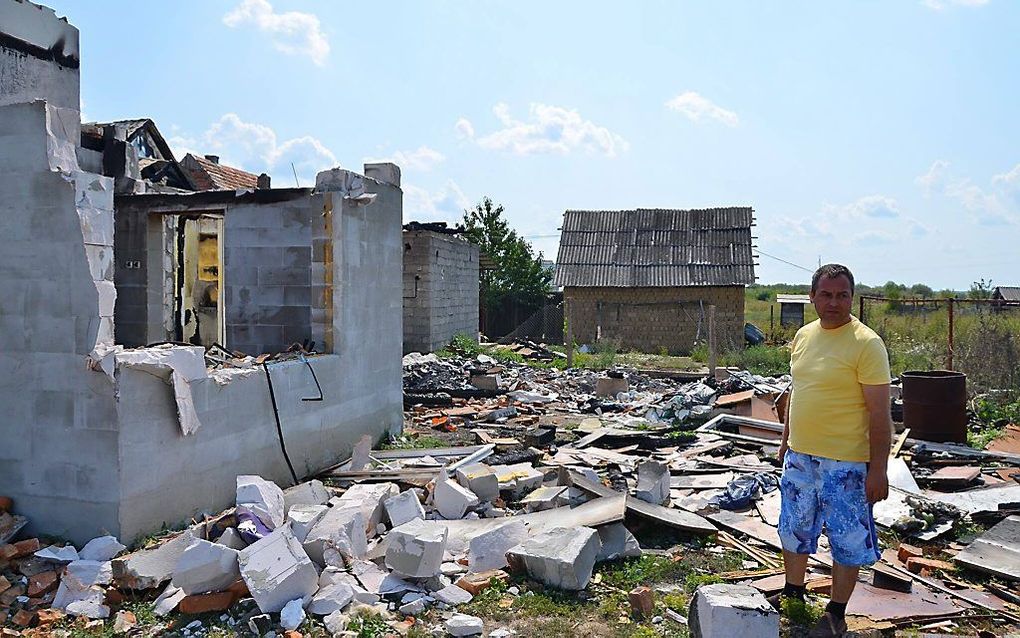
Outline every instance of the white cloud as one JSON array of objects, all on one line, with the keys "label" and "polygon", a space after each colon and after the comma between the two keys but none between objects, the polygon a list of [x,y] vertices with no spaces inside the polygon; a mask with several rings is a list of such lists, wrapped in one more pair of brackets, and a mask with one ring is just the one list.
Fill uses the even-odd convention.
[{"label": "white cloud", "polygon": [[323,31],[318,17],[312,14],[293,11],[281,13],[276,13],[268,0],[243,0],[239,5],[225,15],[222,20],[225,25],[232,28],[247,26],[254,26],[258,31],[268,35],[273,45],[277,50],[290,55],[307,55],[317,66],[324,66],[330,51],[330,46]]},{"label": "white cloud", "polygon": [[421,146],[417,149],[412,151],[397,151],[388,157],[378,158],[365,158],[364,163],[387,162],[391,162],[396,164],[405,170],[409,169],[413,170],[428,171],[446,159],[443,154],[433,149],[426,146]]},{"label": "white cloud", "polygon": [[823,212],[835,215],[842,219],[891,219],[900,217],[901,212],[895,199],[880,195],[869,195],[860,198],[852,203],[840,206],[828,204],[823,207]]},{"label": "white cloud", "polygon": [[267,125],[242,121],[235,113],[226,113],[199,136],[175,135],[168,140],[178,160],[189,152],[199,155],[208,153],[220,155],[222,163],[239,167],[254,173],[277,171],[275,186],[289,185],[291,177],[295,169],[304,186],[314,182],[315,174],[322,170],[339,166],[336,156],[317,139],[307,135],[280,141],[274,130]]},{"label": "white cloud", "polygon": [[923,188],[926,196],[930,196],[933,192],[941,189],[944,185],[948,176],[949,162],[940,159],[934,161],[929,169],[926,173],[915,178],[915,183]]},{"label": "white cloud", "polygon": [[475,134],[474,128],[471,122],[467,119],[462,117],[455,122],[455,130],[459,139],[472,139]]},{"label": "white cloud", "polygon": [[[565,155],[577,150],[613,157],[627,150],[629,145],[621,136],[582,117],[576,110],[533,102],[529,108],[528,121],[517,120],[512,117],[508,105],[500,103],[493,106],[493,112],[504,128],[474,139],[480,147],[492,150],[509,151],[519,155],[542,154],[556,154]],[[461,118],[454,127],[463,138],[474,138],[474,128],[468,120]]]},{"label": "white cloud", "polygon": [[671,98],[664,105],[671,110],[684,114],[690,121],[699,122],[703,119],[709,120],[715,120],[729,127],[736,127],[739,123],[739,116],[734,112],[723,108],[696,92],[689,91]]},{"label": "white cloud", "polygon": [[932,10],[938,11],[942,11],[951,6],[974,7],[979,7],[988,4],[989,0],[922,0],[921,4]]},{"label": "white cloud", "polygon": [[987,190],[976,184],[968,177],[954,177],[946,160],[936,160],[927,173],[916,178],[915,182],[923,187],[926,195],[941,195],[955,201],[969,213],[973,221],[981,225],[995,226],[1020,223],[1020,164],[1005,173],[994,175],[991,181],[993,189]]},{"label": "white cloud", "polygon": [[402,188],[404,197],[403,206],[405,221],[445,221],[453,223],[461,223],[463,212],[471,203],[458,185],[452,180],[448,180],[444,186],[438,191],[434,192],[409,184],[404,184]]}]

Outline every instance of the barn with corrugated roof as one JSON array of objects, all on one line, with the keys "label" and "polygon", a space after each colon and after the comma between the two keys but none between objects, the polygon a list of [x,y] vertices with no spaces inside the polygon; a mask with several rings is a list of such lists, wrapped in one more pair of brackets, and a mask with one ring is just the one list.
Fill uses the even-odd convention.
[{"label": "barn with corrugated roof", "polygon": [[753,209],[748,207],[682,210],[676,209],[645,209],[605,211],[567,210],[564,215],[556,267],[555,284],[563,287],[567,329],[576,344],[611,343],[621,349],[649,352],[689,353],[697,343],[707,340],[709,307],[714,305],[716,340],[722,349],[740,348],[744,342],[744,287],[755,281],[752,237]]}]

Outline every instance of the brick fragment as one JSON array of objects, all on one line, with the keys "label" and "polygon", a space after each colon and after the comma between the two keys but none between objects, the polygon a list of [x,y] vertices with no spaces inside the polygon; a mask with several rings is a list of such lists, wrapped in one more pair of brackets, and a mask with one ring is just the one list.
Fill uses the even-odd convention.
[{"label": "brick fragment", "polygon": [[22,609],[15,613],[11,619],[11,622],[22,627],[29,627],[35,619],[35,613],[24,609]]},{"label": "brick fragment", "polygon": [[922,573],[923,570],[939,570],[952,571],[955,567],[950,563],[935,559],[931,559],[920,557],[910,557],[906,564],[908,571],[917,574]]},{"label": "brick fragment", "polygon": [[49,625],[63,620],[66,616],[64,612],[58,609],[48,608],[50,609],[40,609],[37,613],[37,617],[40,625]]},{"label": "brick fragment", "polygon": [[923,551],[918,547],[904,543],[900,543],[897,555],[900,562],[906,563],[910,557],[923,557]]},{"label": "brick fragment", "polygon": [[59,575],[54,571],[47,571],[35,575],[29,578],[28,584],[27,595],[31,597],[38,597],[48,592],[55,590],[59,584]]},{"label": "brick fragment", "polygon": [[458,580],[455,584],[475,596],[489,587],[498,582],[505,582],[509,579],[509,575],[505,572],[501,570],[492,570],[483,572],[466,574]]},{"label": "brick fragment", "polygon": [[186,614],[193,615],[218,611],[224,611],[230,608],[234,602],[235,593],[228,591],[205,594],[191,595],[182,599],[179,604],[178,609],[181,613]]},{"label": "brick fragment", "polygon": [[641,586],[633,589],[629,592],[628,597],[632,611],[636,617],[640,618],[651,617],[654,612],[654,593],[652,589],[646,586]]}]

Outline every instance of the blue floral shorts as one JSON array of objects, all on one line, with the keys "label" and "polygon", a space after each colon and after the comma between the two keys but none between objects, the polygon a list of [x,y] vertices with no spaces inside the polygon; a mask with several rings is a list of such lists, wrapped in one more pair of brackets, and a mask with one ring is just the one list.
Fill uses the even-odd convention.
[{"label": "blue floral shorts", "polygon": [[835,460],[788,450],[785,456],[782,478],[780,482],[781,508],[778,531],[784,550],[799,554],[816,553],[818,540],[824,526],[834,561],[845,566],[863,566],[875,563],[880,557],[871,504],[867,500],[865,490],[867,463]]}]

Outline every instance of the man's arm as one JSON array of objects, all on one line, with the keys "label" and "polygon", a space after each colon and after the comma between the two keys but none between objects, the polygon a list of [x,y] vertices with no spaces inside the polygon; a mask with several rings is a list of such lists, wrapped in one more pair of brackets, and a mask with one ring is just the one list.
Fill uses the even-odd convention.
[{"label": "man's arm", "polygon": [[785,409],[785,416],[783,419],[783,432],[778,454],[778,458],[781,468],[783,465],[785,455],[788,450],[789,427],[790,419],[790,407],[792,403],[793,392],[792,381],[787,391],[788,393]]},{"label": "man's arm", "polygon": [[890,413],[889,384],[867,385],[861,384],[862,390],[869,417],[870,460],[866,482],[866,494],[869,502],[874,503],[885,499],[888,495],[887,465],[890,450],[892,425]]}]

